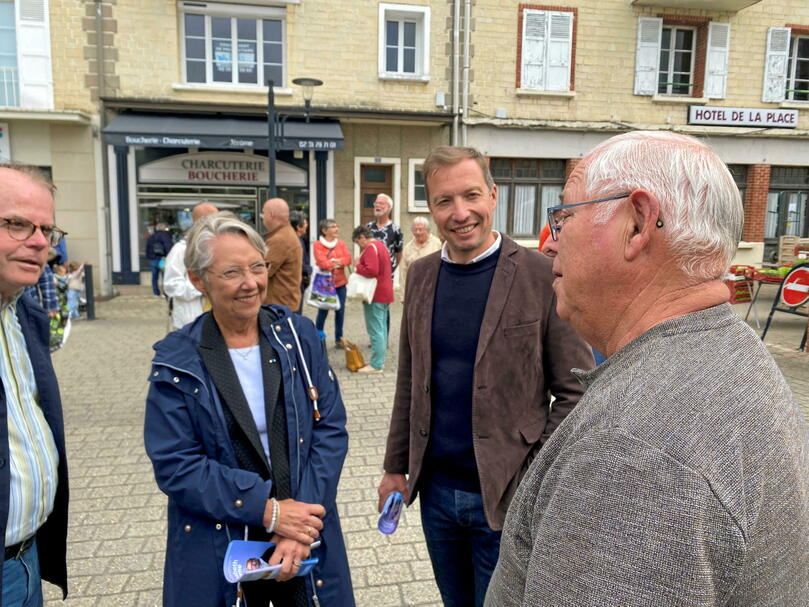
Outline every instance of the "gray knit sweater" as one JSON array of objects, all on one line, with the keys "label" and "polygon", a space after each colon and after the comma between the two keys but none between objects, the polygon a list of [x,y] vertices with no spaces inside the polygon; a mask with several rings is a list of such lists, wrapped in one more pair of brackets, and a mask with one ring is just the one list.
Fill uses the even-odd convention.
[{"label": "gray knit sweater", "polygon": [[592,372],[575,372],[588,389],[576,408],[555,431],[532,464],[510,506],[503,531],[500,558],[487,594],[487,607],[654,606],[808,607],[809,599],[809,432],[790,390],[772,357],[750,328],[726,304],[662,323],[637,338]]}]

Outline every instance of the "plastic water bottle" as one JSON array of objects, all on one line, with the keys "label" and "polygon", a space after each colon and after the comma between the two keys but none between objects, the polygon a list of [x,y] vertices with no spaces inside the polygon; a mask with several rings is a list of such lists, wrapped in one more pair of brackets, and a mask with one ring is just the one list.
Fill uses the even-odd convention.
[{"label": "plastic water bottle", "polygon": [[403,506],[403,495],[399,492],[393,492],[388,496],[378,522],[378,528],[384,534],[391,534],[396,531]]}]

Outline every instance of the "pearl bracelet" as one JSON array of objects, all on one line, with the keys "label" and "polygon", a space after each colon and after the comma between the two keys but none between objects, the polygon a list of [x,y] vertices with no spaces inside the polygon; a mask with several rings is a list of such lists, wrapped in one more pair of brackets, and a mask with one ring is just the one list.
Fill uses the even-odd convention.
[{"label": "pearl bracelet", "polygon": [[272,534],[274,533],[278,523],[279,522],[280,506],[278,502],[275,498],[270,498],[273,506],[273,508],[270,525],[266,529],[267,533]]}]

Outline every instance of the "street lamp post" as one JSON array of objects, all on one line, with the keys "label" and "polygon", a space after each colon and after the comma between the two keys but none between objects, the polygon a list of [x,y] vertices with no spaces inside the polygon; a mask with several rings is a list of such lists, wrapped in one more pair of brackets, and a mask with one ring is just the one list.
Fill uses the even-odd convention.
[{"label": "street lamp post", "polygon": [[[270,78],[267,82],[268,89],[267,108],[268,138],[268,169],[269,177],[268,198],[273,198],[277,196],[276,174],[276,137],[280,135],[282,142],[284,137],[284,124],[286,117],[279,122],[276,115],[274,99],[274,82]],[[304,109],[306,122],[309,123],[309,115],[314,88],[323,84],[320,79],[303,77],[294,79],[293,84],[303,87]]]}]

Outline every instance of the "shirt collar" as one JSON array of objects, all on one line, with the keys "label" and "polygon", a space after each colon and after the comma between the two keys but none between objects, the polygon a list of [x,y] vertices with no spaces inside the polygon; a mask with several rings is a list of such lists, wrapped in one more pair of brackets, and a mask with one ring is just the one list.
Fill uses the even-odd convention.
[{"label": "shirt collar", "polygon": [[8,307],[12,307],[16,305],[17,302],[24,292],[24,287],[15,293],[11,298],[7,299],[1,296],[0,297],[0,309],[4,309]]},{"label": "shirt collar", "polygon": [[466,265],[478,262],[492,255],[499,250],[502,242],[501,236],[499,232],[494,231],[496,238],[494,243],[485,251],[473,259],[463,264],[452,261],[448,254],[446,241],[443,245],[441,251],[441,257],[442,261],[456,265]]}]

